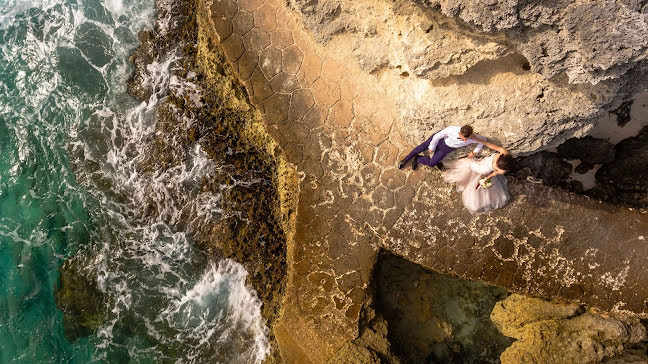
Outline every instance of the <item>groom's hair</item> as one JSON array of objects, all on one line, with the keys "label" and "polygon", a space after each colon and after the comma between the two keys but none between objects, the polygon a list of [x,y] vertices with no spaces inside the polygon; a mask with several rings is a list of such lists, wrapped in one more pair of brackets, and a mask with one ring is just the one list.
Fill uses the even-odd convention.
[{"label": "groom's hair", "polygon": [[470,137],[473,133],[473,129],[472,127],[468,125],[465,125],[461,127],[460,132],[461,135],[466,138]]},{"label": "groom's hair", "polygon": [[497,162],[497,167],[503,170],[508,170],[512,167],[513,163],[513,157],[509,154],[501,154],[498,159]]}]

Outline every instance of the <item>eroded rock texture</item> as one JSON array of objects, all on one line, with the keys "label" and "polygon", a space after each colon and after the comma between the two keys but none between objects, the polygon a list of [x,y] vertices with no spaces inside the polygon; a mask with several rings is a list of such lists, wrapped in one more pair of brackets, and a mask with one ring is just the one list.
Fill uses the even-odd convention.
[{"label": "eroded rock texture", "polygon": [[646,51],[648,47],[648,29],[644,1],[603,1],[579,2],[568,0],[527,1],[505,0],[490,1],[402,0],[391,2],[376,0],[347,1],[337,0],[306,1],[292,0],[290,6],[302,15],[305,26],[320,43],[335,47],[344,57],[355,58],[363,70],[380,76],[387,89],[399,99],[400,114],[407,123],[405,129],[408,137],[418,140],[431,130],[459,122],[470,123],[516,152],[528,152],[560,143],[570,137],[584,136],[604,110],[616,109],[624,99],[646,87]]},{"label": "eroded rock texture", "polygon": [[549,79],[514,48],[509,30],[487,34],[442,14],[407,1],[293,2],[290,8],[279,0],[212,0],[208,33],[221,47],[236,76],[243,82],[253,105],[261,112],[266,128],[298,171],[299,199],[293,236],[287,243],[288,277],[281,315],[273,327],[284,361],[292,363],[324,363],[360,333],[358,322],[367,299],[372,270],[381,248],[436,271],[494,284],[516,292],[585,303],[606,310],[624,310],[640,315],[648,315],[648,273],[643,269],[648,263],[648,216],[644,212],[613,206],[559,190],[514,179],[509,182],[514,201],[502,209],[474,217],[465,211],[453,187],[443,182],[438,171],[425,168],[418,171],[396,169],[396,163],[404,154],[442,125],[472,122],[478,131],[500,140],[506,147],[519,152],[530,152],[586,132],[602,109],[615,103],[632,85],[622,77],[574,85],[565,71]]},{"label": "eroded rock texture", "polygon": [[78,263],[78,259],[69,259],[64,262],[59,271],[60,275],[55,295],[57,307],[64,313],[64,321],[65,335],[68,340],[73,341],[78,338],[88,336],[97,330],[105,321],[107,317],[105,310],[107,298],[105,294],[100,288],[94,277],[88,274],[89,269]]},{"label": "eroded rock texture", "polygon": [[623,352],[625,348],[646,340],[646,328],[637,318],[611,317],[590,312],[578,305],[570,304],[558,304],[535,298],[526,297],[519,295],[512,295],[496,304],[491,317],[503,334],[517,339],[501,356],[501,363],[506,364],[529,363],[598,363]]}]

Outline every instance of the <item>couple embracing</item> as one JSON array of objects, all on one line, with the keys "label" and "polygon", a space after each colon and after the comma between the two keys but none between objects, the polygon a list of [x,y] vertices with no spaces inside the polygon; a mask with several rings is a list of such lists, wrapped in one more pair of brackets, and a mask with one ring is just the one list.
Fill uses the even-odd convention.
[{"label": "couple embracing", "polygon": [[[413,160],[412,167],[415,171],[420,164],[441,168],[441,161],[444,157],[455,149],[472,144],[477,144],[476,148],[467,157],[446,163],[443,178],[448,182],[456,183],[457,191],[462,192],[463,203],[471,213],[484,212],[504,206],[510,199],[506,179],[503,175],[511,168],[513,159],[506,149],[491,143],[484,137],[475,133],[470,125],[460,126],[450,126],[434,134],[427,140],[415,148],[399,163],[398,168],[402,170],[409,161]],[[478,159],[474,158],[480,152],[484,145],[497,152],[485,158]],[[429,157],[420,154],[429,149]]]}]

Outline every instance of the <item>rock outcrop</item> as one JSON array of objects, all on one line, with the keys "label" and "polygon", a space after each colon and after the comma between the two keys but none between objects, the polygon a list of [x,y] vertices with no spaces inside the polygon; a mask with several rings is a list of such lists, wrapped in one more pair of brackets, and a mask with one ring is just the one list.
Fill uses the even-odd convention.
[{"label": "rock outcrop", "polygon": [[[396,163],[405,153],[439,127],[460,120],[474,123],[477,130],[495,137],[512,150],[530,152],[586,132],[605,107],[615,104],[629,84],[612,78],[593,84],[571,84],[567,75],[546,78],[512,50],[506,33],[484,34],[433,11],[422,11],[411,2],[345,2],[368,27],[365,34],[344,33],[344,25],[331,33],[327,44],[313,30],[310,15],[328,11],[325,21],[345,13],[344,9],[317,10],[327,2],[316,2],[310,14],[293,4],[298,14],[277,0],[212,0],[207,32],[223,51],[236,76],[243,82],[253,105],[260,110],[267,129],[297,170],[299,191],[294,240],[287,242],[287,284],[280,317],[273,327],[284,362],[325,363],[349,341],[358,338],[360,314],[367,299],[372,270],[381,248],[436,271],[498,285],[514,292],[581,302],[607,310],[625,310],[640,315],[648,315],[648,276],[643,268],[648,262],[648,214],[614,206],[559,190],[511,179],[510,187],[514,200],[505,208],[474,217],[464,210],[459,197],[450,185],[443,183],[437,170],[397,170]],[[446,61],[426,59],[421,63],[447,65],[441,73],[406,64],[414,53],[400,53],[396,40],[404,45],[421,35],[460,37],[433,57],[450,54]],[[361,50],[365,41],[382,45],[376,51],[392,50],[386,67],[376,68],[353,53],[356,44]],[[478,56],[461,58],[462,50],[489,43]],[[421,36],[420,54],[437,46],[434,40]]]},{"label": "rock outcrop", "polygon": [[623,353],[614,357],[602,361],[603,364],[643,364],[648,362],[648,344],[644,343],[639,344],[629,348]]},{"label": "rock outcrop", "polygon": [[321,43],[347,58],[354,58],[363,70],[380,76],[383,85],[398,101],[407,137],[419,140],[430,130],[460,121],[473,124],[477,130],[487,130],[489,135],[516,153],[526,153],[559,144],[569,138],[585,136],[604,110],[616,110],[624,99],[646,88],[646,51],[648,44],[645,4],[638,2],[601,1],[582,3],[567,0],[533,1],[502,0],[490,1],[401,0],[392,2],[377,0],[348,1],[338,0],[292,0],[290,4],[301,16],[310,34]]},{"label": "rock outcrop", "polygon": [[362,313],[360,321],[360,326],[358,338],[348,342],[337,352],[329,359],[329,364],[355,364],[359,363],[368,364],[379,364],[383,363],[400,364],[401,360],[394,352],[389,338],[388,323],[382,316],[377,314],[369,301]]},{"label": "rock outcrop", "polygon": [[568,0],[537,0],[533,1],[501,0],[486,2],[475,0],[462,1],[442,0],[418,0],[428,8],[438,8],[446,16],[458,18],[476,28],[485,31],[504,31],[517,49],[528,59],[533,70],[548,78],[564,73],[569,77],[570,83],[590,83],[595,84],[605,80],[626,78],[628,71],[634,68],[640,69],[645,67],[644,62],[647,58],[648,40],[648,26],[646,22],[646,1],[615,1],[611,0],[587,2],[580,2]]},{"label": "rock outcrop", "polygon": [[[637,167],[648,165],[648,126],[644,126],[637,135],[624,139],[616,145],[604,140],[589,136],[582,138],[573,138],[558,146],[557,153],[544,151],[518,158],[510,174],[524,179],[531,178],[546,185],[559,187],[577,193],[581,193],[614,204],[639,208],[648,208],[648,176],[646,168]],[[590,184],[585,187],[579,179],[586,181]],[[590,172],[590,182],[583,176]]]},{"label": "rock outcrop", "polygon": [[599,168],[596,173],[596,179],[598,184],[591,192],[593,196],[613,202],[632,206],[643,207],[648,207],[648,169],[644,166],[648,166],[648,126],[645,126],[637,136],[625,139],[615,146],[615,159]]},{"label": "rock outcrop", "polygon": [[598,363],[605,359],[622,353],[628,347],[647,339],[646,327],[636,318],[612,317],[595,313],[575,304],[558,304],[535,298],[513,295],[496,304],[490,317],[503,334],[518,339],[500,355],[502,364],[532,363]]}]

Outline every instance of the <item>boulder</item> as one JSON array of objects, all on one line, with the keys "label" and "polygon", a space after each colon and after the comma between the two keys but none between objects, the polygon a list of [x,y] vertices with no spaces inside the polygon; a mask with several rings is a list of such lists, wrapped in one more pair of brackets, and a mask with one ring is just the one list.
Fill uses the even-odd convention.
[{"label": "boulder", "polygon": [[[572,165],[564,161],[560,155],[552,152],[543,151],[524,157],[518,158],[516,162],[517,168],[512,172],[515,176],[518,170],[525,174],[530,173],[530,176],[542,180],[545,185],[556,186],[567,180],[572,170]],[[523,175],[519,176],[523,178],[528,177]]]},{"label": "boulder", "polygon": [[648,201],[648,157],[648,127],[644,127],[637,136],[625,139],[616,145],[616,159],[612,162],[603,165],[596,173],[596,179],[599,186],[592,191],[593,196],[602,199],[615,201],[621,204],[638,207],[648,207]]},{"label": "boulder", "polygon": [[605,359],[622,353],[628,347],[647,339],[646,329],[639,319],[628,317],[614,317],[590,311],[578,305],[554,303],[541,299],[518,295],[512,295],[496,304],[491,314],[491,319],[503,334],[517,339],[500,357],[502,364],[535,363],[541,364],[556,363],[598,363]]},{"label": "boulder", "polygon": [[589,136],[581,138],[573,138],[569,139],[558,147],[558,153],[568,159],[578,159],[590,165],[609,163],[615,159],[615,154],[614,145],[607,141]]}]

